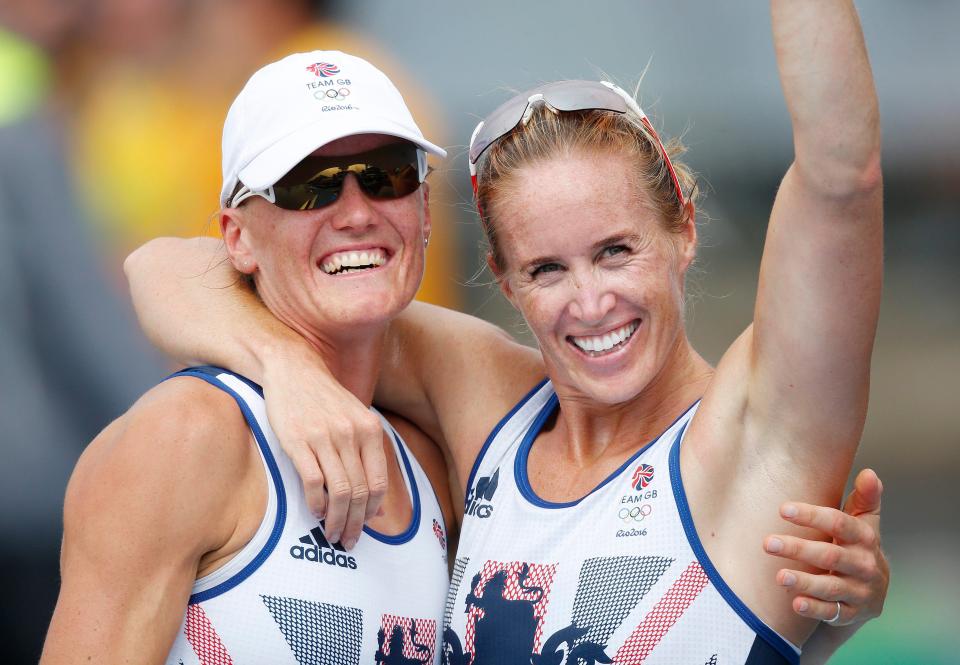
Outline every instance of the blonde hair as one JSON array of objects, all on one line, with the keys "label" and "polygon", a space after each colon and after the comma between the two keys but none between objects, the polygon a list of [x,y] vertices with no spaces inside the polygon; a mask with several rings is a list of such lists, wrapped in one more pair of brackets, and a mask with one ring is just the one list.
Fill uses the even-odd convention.
[{"label": "blonde hair", "polygon": [[477,204],[494,265],[503,270],[505,266],[496,231],[497,201],[508,195],[510,181],[524,166],[581,151],[607,151],[628,156],[635,163],[638,186],[660,213],[666,230],[676,232],[682,230],[688,218],[684,202],[695,204],[699,194],[695,176],[687,166],[676,159],[686,151],[680,140],[672,139],[663,144],[683,193],[677,192],[667,161],[651,128],[632,112],[623,113],[601,110],[558,112],[542,104],[534,108],[528,120],[491,144],[477,163]]}]

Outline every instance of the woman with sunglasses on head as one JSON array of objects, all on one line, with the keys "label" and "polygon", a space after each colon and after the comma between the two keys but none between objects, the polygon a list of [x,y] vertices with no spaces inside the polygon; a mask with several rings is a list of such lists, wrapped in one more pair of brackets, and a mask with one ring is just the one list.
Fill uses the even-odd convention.
[{"label": "woman with sunglasses on head", "polygon": [[[796,156],[776,196],[764,252],[754,321],[713,368],[688,344],[683,321],[685,274],[696,253],[695,187],[687,169],[672,160],[635,101],[613,85],[566,81],[537,88],[507,102],[477,128],[469,154],[482,223],[490,241],[489,263],[507,298],[521,311],[538,341],[539,352],[521,347],[495,328],[467,316],[424,305],[413,305],[391,326],[375,401],[407,416],[435,440],[445,442],[454,475],[467,498],[448,605],[444,652],[449,663],[594,662],[797,663],[801,643],[836,644],[850,633],[816,631],[818,619],[841,625],[876,614],[885,589],[886,566],[869,523],[809,504],[837,505],[862,431],[881,280],[881,188],[877,103],[860,27],[852,3],[840,0],[773,1],[773,31],[780,75],[793,124]],[[170,351],[230,363],[262,378],[281,422],[298,423],[282,414],[310,408],[318,394],[344,414],[354,407],[303,361],[282,328],[238,296],[180,340],[163,320],[170,310],[142,287],[170,248],[154,247],[151,255],[131,259],[132,284],[145,325]],[[339,419],[318,433],[294,424],[286,430],[287,445],[302,450],[315,438],[321,467],[345,450]],[[174,308],[211,299],[180,284],[172,285]],[[876,501],[879,485],[870,475],[859,481],[854,503]],[[251,324],[252,336],[223,338],[234,314]],[[799,570],[783,570],[769,553],[797,558]],[[802,539],[817,537],[803,525],[833,535],[836,545]]]},{"label": "woman with sunglasses on head", "polygon": [[[362,425],[375,432],[368,464],[382,464],[386,479],[384,511],[370,517],[361,542],[342,542],[339,528],[329,527],[309,508],[295,467],[303,462],[284,454],[267,418],[261,389],[244,377],[214,367],[195,367],[177,373],[153,389],[99,435],[79,460],[66,495],[61,591],[44,648],[42,663],[351,663],[437,663],[439,658],[442,612],[448,577],[445,522],[452,519],[444,464],[438,449],[407,421],[368,410]],[[425,152],[445,153],[422,136],[396,88],[381,72],[363,60],[336,51],[294,54],[255,73],[235,101],[225,122],[220,224],[231,264],[249,278],[264,307],[285,324],[360,402],[370,406],[388,324],[412,299],[423,276],[424,248],[430,232]],[[350,92],[350,104],[334,105],[326,98],[327,80]]]}]

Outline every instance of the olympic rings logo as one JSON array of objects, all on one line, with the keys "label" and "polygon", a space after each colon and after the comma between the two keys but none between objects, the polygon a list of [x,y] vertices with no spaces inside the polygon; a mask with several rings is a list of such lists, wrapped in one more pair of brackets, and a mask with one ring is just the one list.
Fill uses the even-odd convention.
[{"label": "olympic rings logo", "polygon": [[624,522],[641,522],[652,513],[652,507],[648,504],[644,504],[641,506],[635,506],[631,508],[622,508],[618,514],[619,518]]},{"label": "olympic rings logo", "polygon": [[335,89],[331,88],[324,90],[317,90],[314,94],[315,98],[321,99],[324,97],[334,100],[344,99],[350,95],[350,90],[347,88],[343,88]]}]

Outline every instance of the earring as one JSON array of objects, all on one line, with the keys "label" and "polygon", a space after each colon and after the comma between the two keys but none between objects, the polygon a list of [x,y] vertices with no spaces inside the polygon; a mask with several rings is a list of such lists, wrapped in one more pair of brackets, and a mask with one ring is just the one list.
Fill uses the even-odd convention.
[{"label": "earring", "polygon": [[424,245],[425,249],[428,245],[429,243],[429,236],[424,238]]}]

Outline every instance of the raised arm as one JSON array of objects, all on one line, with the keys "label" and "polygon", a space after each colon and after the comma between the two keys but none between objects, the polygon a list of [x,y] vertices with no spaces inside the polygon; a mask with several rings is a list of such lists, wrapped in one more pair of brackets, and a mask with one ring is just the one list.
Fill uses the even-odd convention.
[{"label": "raised arm", "polygon": [[[772,0],[771,9],[777,62],[794,133],[795,156],[777,193],[768,228],[761,266],[753,323],[722,357],[691,428],[686,463],[696,470],[685,483],[699,528],[725,536],[706,541],[705,549],[739,597],[769,625],[796,644],[804,643],[816,626],[781,603],[799,592],[774,593],[767,585],[780,568],[759,550],[743,552],[742,542],[778,532],[815,539],[823,534],[781,523],[774,507],[789,499],[822,506],[839,505],[864,424],[869,386],[870,360],[878,315],[882,275],[882,214],[878,107],[857,14],[849,0]],[[717,489],[710,479],[717,471],[738,476],[739,481]],[[755,506],[750,520],[743,520],[744,505]]]},{"label": "raised arm", "polygon": [[747,429],[756,441],[776,439],[790,446],[804,440],[801,460],[817,460],[828,472],[820,487],[843,485],[858,442],[866,413],[871,355],[878,316],[882,276],[882,196],[878,107],[870,66],[856,11],[850,0],[775,0],[771,3],[774,41],[780,77],[793,127],[795,157],[777,193],[767,233],[748,360]]}]

